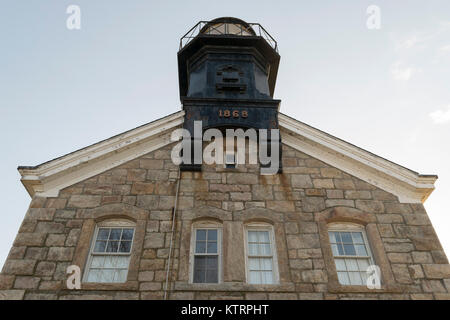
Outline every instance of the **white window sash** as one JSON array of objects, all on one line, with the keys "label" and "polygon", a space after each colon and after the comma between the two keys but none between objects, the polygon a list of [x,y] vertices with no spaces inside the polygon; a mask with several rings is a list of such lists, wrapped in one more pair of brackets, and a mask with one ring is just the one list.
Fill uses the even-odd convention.
[{"label": "white window sash", "polygon": [[[278,284],[279,282],[278,264],[277,259],[275,241],[274,234],[272,226],[268,226],[264,224],[252,224],[250,225],[244,226],[245,255],[246,283],[254,285],[269,285]],[[272,274],[273,284],[258,284],[250,283],[250,270],[249,259],[254,259],[265,258],[265,259],[272,258]],[[249,255],[249,231],[264,231],[269,233],[270,247],[272,255]],[[257,272],[262,272],[262,270],[260,271],[258,270]]]},{"label": "white window sash", "polygon": [[[368,255],[367,256],[345,255],[336,255],[332,252],[334,262],[336,267],[335,259],[347,259],[364,260],[368,260],[369,265],[374,265],[374,260],[371,249],[364,227],[360,225],[350,224],[337,224],[334,226],[329,226],[328,231],[329,232],[361,232],[362,236],[366,250]],[[349,272],[363,272],[361,271],[335,271],[338,273],[346,273],[349,278]],[[331,240],[330,242],[330,250],[331,248]],[[344,284],[347,285],[352,285],[350,284]],[[328,237],[330,236],[328,232]],[[355,245],[355,243],[352,244]]]},{"label": "white window sash", "polygon": [[[217,283],[195,283],[199,285],[205,285],[218,284],[222,282],[222,228],[219,226],[211,223],[205,224],[200,223],[193,226],[192,231],[190,249],[190,255],[189,270],[190,268],[189,277],[189,282],[194,284],[195,259],[196,256],[205,256],[218,257],[218,264],[217,273],[218,271],[217,279],[218,279]],[[196,253],[197,230],[217,230],[217,253]]]},{"label": "white window sash", "polygon": [[[136,229],[135,226],[130,224],[131,223],[124,222],[122,226],[119,226],[120,222],[115,221],[111,223],[111,226],[104,222],[96,225],[93,237],[92,237],[90,249],[88,258],[86,264],[86,269],[83,276],[83,282],[90,283],[97,283],[95,282],[88,282],[89,272],[90,274],[91,269],[112,270],[127,270],[127,276],[128,278],[129,265],[131,258],[131,254],[133,250]],[[130,252],[126,253],[122,252],[94,252],[95,244],[97,240],[98,233],[101,228],[116,229],[133,229],[133,238],[131,239],[131,243]],[[110,257],[119,256],[129,256],[127,267],[121,268],[92,268],[92,262],[93,258],[99,256],[112,256]],[[100,282],[103,283],[115,283],[113,282]]]}]

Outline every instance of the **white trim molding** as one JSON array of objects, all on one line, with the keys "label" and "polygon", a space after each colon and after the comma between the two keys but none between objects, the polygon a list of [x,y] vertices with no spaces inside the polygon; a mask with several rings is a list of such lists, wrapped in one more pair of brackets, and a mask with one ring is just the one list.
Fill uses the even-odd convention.
[{"label": "white trim molding", "polygon": [[[34,167],[18,167],[22,182],[31,196],[53,197],[58,196],[60,190],[127,162],[172,143],[170,137],[171,131],[182,125],[184,120],[184,110],[173,114],[58,158]],[[400,202],[409,203],[423,203],[434,189],[434,184],[437,179],[437,175],[422,175],[385,159],[280,113],[278,118],[283,143],[295,149],[311,156],[379,188],[397,196]]]},{"label": "white trim molding", "polygon": [[434,184],[437,179],[437,175],[423,175],[403,167],[380,157],[303,123],[287,116],[283,114],[279,113],[279,124],[283,143],[295,149],[311,156],[360,179],[381,189],[391,193],[398,197],[400,202],[409,203],[423,203],[428,197],[434,189]]},{"label": "white trim molding", "polygon": [[170,139],[170,135],[173,129],[181,126],[184,120],[184,111],[180,111],[165,117],[118,135],[69,154],[34,167],[19,167],[18,170],[21,175],[21,180],[31,197],[32,196],[54,197],[58,196],[60,190],[127,162],[172,143]]}]

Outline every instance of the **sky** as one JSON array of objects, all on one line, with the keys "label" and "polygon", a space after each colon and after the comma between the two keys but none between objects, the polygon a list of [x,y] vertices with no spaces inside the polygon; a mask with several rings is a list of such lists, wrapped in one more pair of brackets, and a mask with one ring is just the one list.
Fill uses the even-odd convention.
[{"label": "sky", "polygon": [[[0,125],[1,175],[0,193],[3,197],[0,227],[0,267],[4,263],[29,204],[30,197],[21,183],[17,166],[39,164],[180,110],[178,83],[177,54],[180,38],[199,21],[225,16],[233,16],[249,22],[260,22],[277,41],[281,58],[274,98],[282,99],[280,111],[301,121],[422,174],[438,174],[436,189],[424,204],[446,253],[450,256],[450,217],[448,206],[450,188],[450,0],[406,1],[378,0],[326,1],[268,1],[264,0],[228,1],[70,0],[2,0],[0,15]],[[69,5],[77,5],[81,10],[80,29],[69,30],[65,24],[69,16],[65,11]],[[367,7],[375,4],[380,10],[380,29],[369,29]]]}]

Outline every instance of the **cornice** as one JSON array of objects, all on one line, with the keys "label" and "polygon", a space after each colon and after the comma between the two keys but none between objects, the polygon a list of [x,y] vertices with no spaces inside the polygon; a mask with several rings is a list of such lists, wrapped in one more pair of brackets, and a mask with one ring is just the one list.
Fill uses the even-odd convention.
[{"label": "cornice", "polygon": [[33,167],[28,167],[22,166],[17,169],[21,175],[21,180],[27,190],[31,196],[37,194],[41,196],[57,196],[61,189],[126,162],[171,143],[170,138],[167,134],[172,129],[183,124],[184,111],[178,112],[100,142],[58,158]]},{"label": "cornice", "polygon": [[[163,147],[171,143],[170,134],[173,129],[182,125],[184,120],[184,110],[160,119],[58,158],[33,167],[18,167],[22,182],[31,196],[37,195],[50,197],[57,196],[60,190],[139,157],[147,153]],[[279,113],[278,118],[283,143],[371,184],[397,196],[401,202],[414,203],[423,203],[434,189],[434,185],[437,175],[423,175],[408,169],[310,126],[283,114]]]},{"label": "cornice", "polygon": [[294,148],[318,159],[359,178],[382,189],[398,196],[401,202],[424,202],[434,189],[434,183],[437,179],[437,175],[423,175],[387,160],[308,125],[283,114],[279,113],[278,119],[280,128],[285,131],[282,135],[282,142]]}]

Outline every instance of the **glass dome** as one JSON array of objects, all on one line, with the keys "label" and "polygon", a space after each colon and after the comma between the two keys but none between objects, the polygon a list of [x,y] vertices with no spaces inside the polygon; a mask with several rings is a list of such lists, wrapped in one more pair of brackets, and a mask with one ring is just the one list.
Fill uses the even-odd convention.
[{"label": "glass dome", "polygon": [[229,35],[252,36],[256,36],[255,32],[249,24],[242,20],[236,18],[228,17],[221,17],[223,18],[218,18],[211,21],[206,24],[199,32],[203,34],[214,35]]}]

